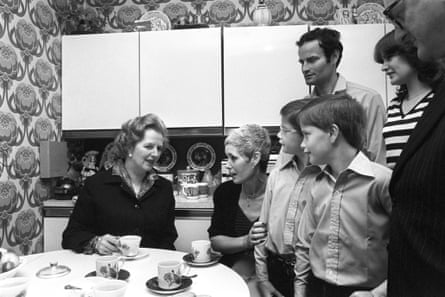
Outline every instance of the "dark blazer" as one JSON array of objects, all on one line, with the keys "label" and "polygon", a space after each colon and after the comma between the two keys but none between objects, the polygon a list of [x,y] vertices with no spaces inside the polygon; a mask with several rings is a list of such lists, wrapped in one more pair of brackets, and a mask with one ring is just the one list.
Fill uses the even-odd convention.
[{"label": "dark blazer", "polygon": [[388,297],[434,297],[445,296],[445,82],[443,82],[436,93],[410,137],[394,170],[390,185],[390,191],[393,201],[393,207],[390,228],[388,287]]},{"label": "dark blazer", "polygon": [[119,175],[112,175],[111,170],[102,171],[87,179],[72,213],[67,227],[63,234],[62,246],[66,249],[71,249],[77,252],[83,252],[85,246],[94,236],[108,233],[114,235],[138,235],[142,237],[141,246],[155,248],[174,249],[174,242],[178,236],[174,225],[175,215],[175,202],[171,183],[160,176],[143,197],[137,199],[131,190]]}]

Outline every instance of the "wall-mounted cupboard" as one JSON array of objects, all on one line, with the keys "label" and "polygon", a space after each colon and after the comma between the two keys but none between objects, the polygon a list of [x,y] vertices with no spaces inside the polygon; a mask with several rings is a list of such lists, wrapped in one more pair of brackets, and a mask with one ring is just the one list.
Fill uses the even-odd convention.
[{"label": "wall-mounted cupboard", "polygon": [[138,66],[139,62],[138,32],[126,33],[83,35],[64,36],[62,40],[62,126],[64,130],[118,129],[124,121],[139,114],[139,92],[138,88],[139,76]]},{"label": "wall-mounted cupboard", "polygon": [[150,112],[158,114],[170,128],[187,127],[222,127],[221,68],[221,31],[218,27],[209,29],[196,29],[169,31],[140,32],[140,89],[141,115]]},{"label": "wall-mounted cupboard", "polygon": [[[106,130],[119,129],[122,122],[136,115],[152,112],[161,115],[169,128],[214,128],[215,133],[222,133],[223,128],[236,127],[246,123],[256,123],[266,126],[279,126],[279,110],[286,102],[306,96],[309,90],[304,81],[298,61],[298,48],[295,42],[312,27],[305,25],[221,28],[119,33],[96,35],[63,36],[62,100],[63,104],[62,130]],[[329,26],[341,32],[344,51],[339,70],[347,79],[375,89],[381,94],[385,104],[393,87],[389,86],[378,64],[373,61],[374,44],[386,32],[383,24],[367,25],[347,25]]]},{"label": "wall-mounted cupboard", "polygon": [[236,127],[246,123],[256,123],[266,126],[278,126],[280,122],[279,112],[281,107],[291,100],[302,98],[307,95],[309,90],[299,69],[296,41],[307,29],[306,25],[293,26],[248,27],[238,28],[224,28],[224,114],[226,127]]}]

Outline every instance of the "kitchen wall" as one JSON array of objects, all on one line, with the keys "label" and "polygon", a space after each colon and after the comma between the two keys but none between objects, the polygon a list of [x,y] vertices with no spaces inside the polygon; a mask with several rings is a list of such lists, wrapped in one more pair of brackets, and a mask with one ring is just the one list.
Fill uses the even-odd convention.
[{"label": "kitchen wall", "polygon": [[[105,25],[104,30],[109,32],[114,31],[132,31],[134,27],[134,21],[147,11],[154,10],[160,10],[167,14],[173,23],[180,18],[187,19],[190,23],[221,24],[233,26],[246,26],[253,25],[252,14],[258,3],[258,0],[174,0],[76,0],[84,9],[83,19],[95,19],[95,24],[100,23]],[[383,13],[383,0],[265,0],[266,4],[271,11],[274,25],[284,25],[309,23],[314,24],[342,24],[365,23],[380,23],[384,21]],[[65,1],[53,1],[63,3],[67,1]]]},{"label": "kitchen wall", "polygon": [[39,180],[39,143],[43,140],[59,140],[61,136],[61,94],[60,90],[61,58],[61,38],[54,11],[46,1],[19,0],[21,1],[0,1],[0,130],[0,237],[0,246],[13,249],[22,255],[42,251],[42,222],[41,209],[42,201],[48,198],[48,187]]},{"label": "kitchen wall", "polygon": [[[22,0],[10,1],[0,0],[0,89],[0,226],[0,246],[13,249],[20,254],[28,254],[42,251],[42,216],[41,211],[42,201],[49,199],[49,185],[39,179],[39,165],[38,148],[41,140],[50,140],[57,141],[61,139],[61,90],[61,30],[73,17],[71,6],[76,0]],[[252,13],[257,4],[256,0],[111,0],[77,0],[77,5],[81,9],[84,19],[99,20],[105,32],[128,31],[133,30],[133,21],[149,10],[160,10],[167,14],[173,22],[183,15],[192,23],[223,24],[233,26],[252,26]],[[300,24],[379,23],[384,20],[382,15],[383,1],[349,0],[266,0],[267,7],[272,11],[274,25]]]}]

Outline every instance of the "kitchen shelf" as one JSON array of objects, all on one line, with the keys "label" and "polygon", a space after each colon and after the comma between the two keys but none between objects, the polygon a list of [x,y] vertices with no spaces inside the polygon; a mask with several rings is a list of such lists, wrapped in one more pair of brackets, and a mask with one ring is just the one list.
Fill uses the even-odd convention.
[{"label": "kitchen shelf", "polygon": [[[222,127],[190,127],[186,128],[168,128],[168,137],[193,137],[200,136],[198,137],[207,136],[224,136],[224,131]],[[118,134],[120,130],[116,129],[108,130],[95,130],[63,130],[63,139],[80,139],[103,138],[114,138]]]}]

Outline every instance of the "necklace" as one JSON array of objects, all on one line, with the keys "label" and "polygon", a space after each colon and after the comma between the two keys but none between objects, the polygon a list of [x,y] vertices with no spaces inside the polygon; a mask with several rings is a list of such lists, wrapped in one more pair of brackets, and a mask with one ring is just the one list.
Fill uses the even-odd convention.
[{"label": "necklace", "polygon": [[266,185],[262,186],[256,191],[252,193],[247,193],[245,190],[244,186],[242,186],[242,190],[241,191],[242,195],[246,198],[245,200],[248,208],[249,207],[250,207],[252,203],[254,203],[257,199],[258,198],[263,196],[265,190],[265,186]]}]

